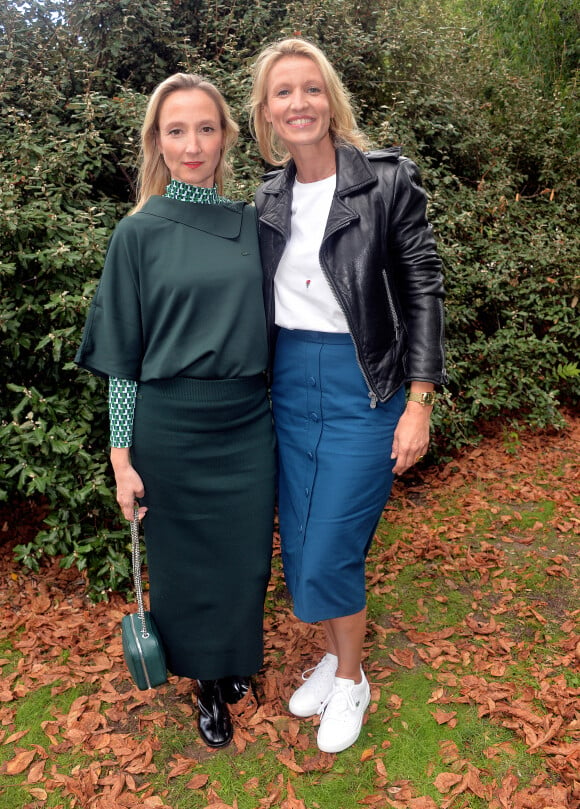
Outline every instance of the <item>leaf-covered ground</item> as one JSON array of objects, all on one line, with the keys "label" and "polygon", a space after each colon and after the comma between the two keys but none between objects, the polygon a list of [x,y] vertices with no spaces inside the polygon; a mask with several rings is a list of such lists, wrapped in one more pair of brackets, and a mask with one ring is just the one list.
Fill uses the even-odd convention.
[{"label": "leaf-covered ground", "polygon": [[398,482],[378,533],[368,564],[369,620],[366,666],[372,689],[372,704],[358,744],[338,756],[318,752],[315,742],[316,719],[297,721],[284,708],[302,670],[316,662],[322,640],[317,628],[302,625],[292,617],[276,554],[266,613],[266,663],[255,692],[235,707],[235,742],[225,751],[209,751],[197,738],[192,683],[176,677],[153,693],[134,690],[124,666],[119,631],[121,616],[135,608],[116,594],[108,604],[89,604],[79,572],[60,570],[57,560],[37,575],[16,567],[10,551],[41,516],[30,504],[1,510],[0,528],[0,805],[11,809],[155,807],[162,809],[350,809],[357,806],[406,808],[575,809],[580,806],[580,419],[569,416],[567,432],[521,435],[497,428],[477,448],[437,469],[419,470],[412,479]]}]

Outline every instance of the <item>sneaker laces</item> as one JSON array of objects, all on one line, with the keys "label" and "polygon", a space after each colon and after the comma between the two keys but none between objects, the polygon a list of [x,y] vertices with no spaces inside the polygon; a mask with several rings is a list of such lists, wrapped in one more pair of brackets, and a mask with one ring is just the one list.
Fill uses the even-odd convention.
[{"label": "sneaker laces", "polygon": [[353,695],[355,686],[350,684],[340,685],[335,684],[330,693],[323,702],[318,710],[318,714],[322,716],[333,698],[336,698],[331,710],[339,715],[334,718],[340,718],[340,714],[344,715],[345,708],[349,708],[354,713],[358,708]]},{"label": "sneaker laces", "polygon": [[325,669],[328,668],[335,667],[332,661],[325,655],[318,663],[317,665],[308,669],[303,672],[301,676],[303,681],[309,680],[313,678],[317,679],[316,673],[319,672],[322,674]]}]

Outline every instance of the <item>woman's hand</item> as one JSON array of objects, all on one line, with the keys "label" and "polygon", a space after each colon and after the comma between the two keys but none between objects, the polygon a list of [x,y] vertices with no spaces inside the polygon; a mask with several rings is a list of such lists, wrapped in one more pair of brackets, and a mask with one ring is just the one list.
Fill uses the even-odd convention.
[{"label": "woman's hand", "polygon": [[391,458],[397,460],[393,469],[394,474],[400,475],[418,461],[427,451],[429,443],[429,432],[430,418],[432,410],[432,406],[424,406],[416,402],[408,402],[395,430]]},{"label": "woman's hand", "polygon": [[[111,447],[111,462],[113,467],[117,489],[117,501],[125,518],[133,521],[136,498],[143,497],[145,492],[142,479],[131,464],[129,449]],[[142,520],[148,508],[141,506],[138,511],[138,517]]]}]

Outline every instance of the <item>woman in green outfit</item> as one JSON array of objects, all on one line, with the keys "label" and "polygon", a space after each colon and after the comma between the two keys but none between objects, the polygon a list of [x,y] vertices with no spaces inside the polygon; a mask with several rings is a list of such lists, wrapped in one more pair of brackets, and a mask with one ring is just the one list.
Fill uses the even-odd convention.
[{"label": "woman in green outfit", "polygon": [[151,95],[141,134],[142,156],[137,206],[118,225],[109,244],[103,274],[89,313],[76,363],[110,380],[111,454],[119,504],[126,519],[132,519],[136,501],[144,524],[149,569],[151,610],[165,645],[169,671],[198,681],[199,728],[203,740],[212,747],[226,746],[234,735],[227,705],[242,697],[263,661],[263,606],[270,569],[274,491],[274,440],[264,372],[268,358],[255,213],[251,206],[221,197],[227,154],[239,132],[220,93],[211,83],[193,74],[177,74],[162,82]]}]

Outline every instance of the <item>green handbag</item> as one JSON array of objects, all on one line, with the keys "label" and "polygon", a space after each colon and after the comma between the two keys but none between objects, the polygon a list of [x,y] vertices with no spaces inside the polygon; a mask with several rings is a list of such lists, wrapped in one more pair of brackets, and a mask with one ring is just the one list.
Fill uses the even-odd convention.
[{"label": "green handbag", "polygon": [[124,616],[121,626],[123,651],[126,664],[136,686],[141,690],[153,688],[167,681],[167,669],[164,648],[157,628],[150,612],[144,610],[141,575],[141,561],[139,545],[139,522],[136,508],[134,518],[131,522],[132,554],[133,575],[138,608],[138,612]]}]

